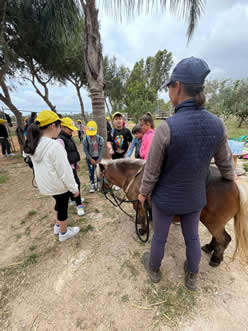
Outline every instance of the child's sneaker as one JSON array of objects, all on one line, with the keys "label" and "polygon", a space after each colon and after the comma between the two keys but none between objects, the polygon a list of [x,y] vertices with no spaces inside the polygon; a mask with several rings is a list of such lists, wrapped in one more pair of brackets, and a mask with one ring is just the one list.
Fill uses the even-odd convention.
[{"label": "child's sneaker", "polygon": [[92,184],[90,190],[89,191],[90,193],[94,193],[95,191],[95,186],[96,185]]},{"label": "child's sneaker", "polygon": [[78,216],[83,216],[84,214],[84,209],[82,205],[78,205],[77,208],[77,212]]},{"label": "child's sneaker", "polygon": [[75,205],[75,201],[74,201],[70,199],[69,200],[69,205],[71,206]]},{"label": "child's sneaker", "polygon": [[58,227],[56,223],[54,226],[54,234],[57,235],[58,235],[60,231],[60,227],[59,226]]},{"label": "child's sneaker", "polygon": [[80,228],[78,227],[67,227],[67,230],[65,234],[61,234],[61,231],[59,234],[59,241],[62,242],[73,237],[74,236],[80,231]]}]

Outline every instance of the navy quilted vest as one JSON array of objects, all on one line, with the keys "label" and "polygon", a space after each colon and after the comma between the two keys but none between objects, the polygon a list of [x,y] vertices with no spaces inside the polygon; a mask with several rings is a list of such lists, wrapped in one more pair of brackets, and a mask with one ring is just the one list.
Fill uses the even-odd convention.
[{"label": "navy quilted vest", "polygon": [[176,107],[174,116],[170,117],[167,121],[170,128],[171,137],[170,138],[170,143],[166,151],[165,162],[161,172],[160,177],[152,193],[152,202],[159,208],[163,210],[169,215],[180,215],[190,213],[202,209],[206,204],[206,180],[211,159],[214,155],[224,135],[224,127],[220,119],[214,115],[206,111],[203,107],[197,108],[194,100],[187,100]]}]

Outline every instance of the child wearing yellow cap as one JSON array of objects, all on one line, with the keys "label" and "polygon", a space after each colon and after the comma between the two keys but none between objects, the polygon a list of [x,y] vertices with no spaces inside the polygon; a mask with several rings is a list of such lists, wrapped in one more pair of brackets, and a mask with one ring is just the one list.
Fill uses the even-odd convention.
[{"label": "child wearing yellow cap", "polygon": [[77,122],[76,126],[78,130],[78,137],[80,141],[81,142],[83,138],[84,132],[84,128],[82,124],[82,122],[79,118],[79,120],[77,120]]},{"label": "child wearing yellow cap", "polygon": [[9,135],[7,129],[5,125],[6,125],[7,120],[1,119],[0,120],[0,142],[1,146],[2,154],[4,157],[12,156],[13,154],[11,152],[11,146],[8,139],[9,137]]},{"label": "child wearing yellow cap", "polygon": [[67,153],[68,160],[71,165],[76,183],[78,184],[79,191],[79,195],[78,196],[74,198],[72,193],[70,193],[70,204],[75,204],[76,202],[77,208],[77,212],[78,216],[83,216],[84,214],[84,210],[80,193],[80,181],[77,172],[78,169],[79,171],[79,166],[78,162],[80,161],[80,155],[78,151],[75,143],[72,137],[73,130],[74,131],[78,131],[77,127],[75,127],[72,119],[68,117],[65,117],[61,119],[61,129],[60,134],[59,134],[57,139],[62,145],[65,149]]},{"label": "child wearing yellow cap", "polygon": [[54,234],[59,234],[59,241],[62,242],[73,237],[79,232],[80,228],[78,227],[67,227],[68,207],[70,192],[72,192],[76,198],[79,194],[78,186],[74,178],[73,172],[67,157],[66,151],[65,150],[58,141],[54,140],[60,134],[60,119],[56,113],[52,111],[44,110],[37,117],[34,122],[29,128],[27,134],[27,139],[25,143],[24,152],[31,157],[33,165],[36,182],[40,193],[44,195],[51,196],[55,199],[56,223],[54,227]]},{"label": "child wearing yellow cap", "polygon": [[[91,184],[91,185],[89,192],[94,194],[95,190],[95,183],[94,174],[97,163],[99,163],[102,159],[104,147],[104,138],[99,135],[97,135],[97,125],[95,121],[90,121],[87,123],[86,130],[86,137],[84,137],[83,142],[83,150],[85,154],[89,172],[89,176]],[[100,187],[100,183],[98,177],[97,179],[97,190],[99,191]]]}]

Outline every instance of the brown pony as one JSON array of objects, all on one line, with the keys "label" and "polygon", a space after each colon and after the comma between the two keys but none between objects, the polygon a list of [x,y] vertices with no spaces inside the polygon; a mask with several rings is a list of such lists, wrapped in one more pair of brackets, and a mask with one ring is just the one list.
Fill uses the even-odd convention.
[{"label": "brown pony", "polygon": [[[213,236],[211,242],[201,248],[207,253],[212,254],[210,260],[209,264],[214,267],[219,265],[223,259],[223,254],[231,240],[231,236],[226,232],[225,227],[228,221],[234,218],[234,224],[236,240],[236,247],[234,255],[238,254],[247,261],[248,259],[248,189],[247,185],[226,180],[222,178],[217,168],[211,166],[207,186],[207,205],[203,209],[200,216],[200,220],[207,228]],[[99,162],[98,170],[98,176],[103,179],[101,184],[105,189],[110,187],[113,184],[122,188],[129,200],[135,200],[138,196],[144,169],[145,161],[138,159],[121,159],[119,160],[111,160]],[[140,221],[143,225],[143,229],[145,229],[145,218],[144,209],[140,205],[139,213],[140,217]],[[133,207],[136,208],[136,202]]]}]

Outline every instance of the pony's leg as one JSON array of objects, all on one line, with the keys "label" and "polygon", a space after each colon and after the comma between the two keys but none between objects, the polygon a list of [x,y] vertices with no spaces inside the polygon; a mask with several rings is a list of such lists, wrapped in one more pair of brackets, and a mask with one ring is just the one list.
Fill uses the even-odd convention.
[{"label": "pony's leg", "polygon": [[214,246],[213,253],[210,260],[209,265],[213,267],[219,266],[221,262],[223,259],[223,255],[225,250],[228,246],[231,240],[231,236],[224,230],[222,234],[223,235],[218,236],[216,239]]},{"label": "pony's leg", "polygon": [[[141,225],[141,229],[140,227],[139,232],[142,236],[143,235],[147,232],[146,220],[145,215],[145,211],[143,207],[142,207],[140,203],[138,209],[138,218],[137,223]],[[137,203],[135,202],[134,201],[133,206],[133,207],[136,212],[136,209]]]},{"label": "pony's leg", "polygon": [[200,217],[201,221],[207,228],[212,235],[212,239],[209,244],[204,245],[202,248],[203,251],[209,254],[212,253],[209,264],[213,267],[215,267],[219,265],[223,259],[223,255],[224,251],[228,245],[231,240],[231,238],[225,230],[225,224],[228,222],[222,217],[216,218],[216,215],[210,212],[204,208],[202,212]]},{"label": "pony's leg", "polygon": [[207,244],[201,247],[204,252],[208,254],[212,253],[212,251],[213,251],[215,247],[216,241],[215,237],[213,236],[209,244]]}]

